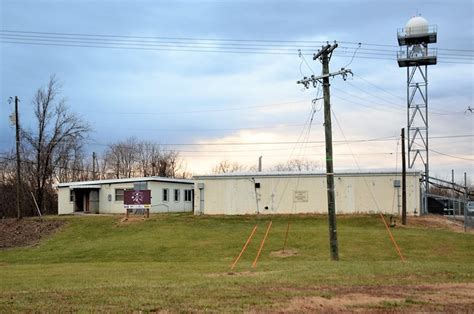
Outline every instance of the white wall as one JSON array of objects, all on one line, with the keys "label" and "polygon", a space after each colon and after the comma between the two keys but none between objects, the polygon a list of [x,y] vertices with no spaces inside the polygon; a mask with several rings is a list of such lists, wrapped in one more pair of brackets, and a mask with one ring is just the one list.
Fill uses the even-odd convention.
[{"label": "white wall", "polygon": [[[148,181],[148,187],[151,191],[152,199],[152,206],[150,210],[151,213],[174,212],[193,212],[192,197],[190,201],[185,201],[185,194],[184,190],[193,190],[193,184],[165,182]],[[121,183],[101,184],[99,192],[98,213],[125,213],[124,202],[115,200],[115,189],[134,189],[133,181],[129,183]],[[70,187],[60,187],[58,190],[58,214],[72,214],[74,211],[74,204],[70,200],[69,195]],[[167,202],[163,201],[162,195],[163,195],[162,191],[165,187],[169,190],[169,199]],[[180,189],[180,201],[174,201],[174,189]]]},{"label": "white wall", "polygon": [[74,211],[74,206],[73,202],[70,202],[70,191],[69,187],[61,187],[63,188],[58,188],[58,214],[61,215],[68,214],[72,214]]},{"label": "white wall", "polygon": [[[148,188],[152,190],[152,206],[150,212],[154,213],[167,212],[193,212],[193,200],[191,196],[190,201],[185,201],[185,190],[193,190],[193,184],[185,184],[158,182],[149,182]],[[163,189],[167,188],[169,192],[168,201],[163,201]],[[174,190],[176,189],[180,190],[180,194],[179,201],[174,201]]]},{"label": "white wall", "polygon": [[[264,214],[315,213],[327,213],[327,200],[326,177],[322,175],[302,176],[304,177],[277,176],[269,177],[264,175],[259,178],[257,174],[253,176],[260,186],[256,193],[252,177],[198,177],[195,183],[195,213],[199,215],[201,197],[198,183],[204,183],[204,214],[214,215],[219,214],[234,215],[253,214],[257,213],[257,198],[258,200],[258,212]],[[336,208],[337,214],[354,213],[375,213],[379,212],[394,214],[398,214],[397,193],[393,180],[402,178],[393,174],[365,174],[363,175],[335,175]],[[410,216],[415,212],[420,213],[420,193],[418,175],[410,173],[407,177],[407,212]],[[299,197],[300,201],[295,201],[295,190]],[[400,200],[401,205],[401,188],[399,188]]]}]

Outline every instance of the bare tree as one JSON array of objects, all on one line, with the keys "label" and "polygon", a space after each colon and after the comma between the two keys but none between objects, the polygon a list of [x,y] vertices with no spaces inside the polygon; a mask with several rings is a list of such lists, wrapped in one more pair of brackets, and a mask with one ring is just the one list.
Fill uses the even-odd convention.
[{"label": "bare tree", "polygon": [[142,141],[137,144],[138,151],[137,154],[139,171],[141,176],[145,177],[150,176],[156,176],[156,166],[161,157],[160,148],[158,144],[151,142],[146,141]]},{"label": "bare tree", "polygon": [[83,150],[82,143],[75,140],[73,141],[66,141],[57,148],[54,159],[56,166],[55,177],[58,182],[83,181],[92,179],[92,166],[85,156]]},{"label": "bare tree", "polygon": [[90,130],[87,124],[77,115],[69,111],[63,98],[59,98],[60,90],[60,86],[54,74],[50,79],[46,87],[38,89],[33,100],[34,110],[37,125],[35,130],[22,130],[22,134],[26,140],[34,165],[31,169],[32,182],[32,186],[35,192],[38,204],[41,209],[44,209],[44,202],[45,192],[52,187],[53,175],[56,169],[58,160],[62,154],[56,154],[59,147],[64,144],[76,142],[82,140]]},{"label": "bare tree", "polygon": [[212,169],[212,173],[216,174],[223,173],[229,173],[243,171],[247,171],[248,169],[247,167],[237,162],[233,162],[228,160],[222,160]]},{"label": "bare tree", "polygon": [[278,171],[276,172],[287,171],[314,171],[321,170],[322,168],[320,164],[314,161],[306,159],[291,159],[286,162],[277,164],[273,168],[272,166],[272,171]]},{"label": "bare tree", "polygon": [[16,182],[15,163],[15,157],[13,152],[9,153],[4,153],[0,158],[0,218],[7,217],[12,217],[16,216],[15,200],[16,196],[15,186]]},{"label": "bare tree", "polygon": [[129,138],[124,141],[109,145],[109,148],[106,155],[107,163],[115,169],[115,178],[130,178],[135,175],[135,169],[136,163],[138,159],[138,147],[137,142],[135,138]]},{"label": "bare tree", "polygon": [[172,150],[166,151],[162,150],[158,144],[147,141],[139,141],[134,138],[128,138],[128,139],[109,145],[104,162],[105,168],[105,172],[109,174],[113,173],[113,177],[118,178],[129,178],[135,176],[148,176],[177,177],[182,176],[182,163],[178,152]]}]

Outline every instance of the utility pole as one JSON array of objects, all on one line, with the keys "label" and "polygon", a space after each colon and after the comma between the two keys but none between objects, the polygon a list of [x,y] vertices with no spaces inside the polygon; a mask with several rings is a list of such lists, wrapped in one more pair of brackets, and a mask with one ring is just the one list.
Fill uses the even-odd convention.
[{"label": "utility pole", "polygon": [[94,151],[92,155],[93,163],[92,167],[93,169],[93,180],[97,179],[96,178],[96,154]]},{"label": "utility pole", "polygon": [[467,214],[468,210],[467,206],[468,202],[468,193],[467,178],[467,174],[468,173],[464,172],[464,208],[463,212],[464,216],[464,230],[466,233],[467,227]]},{"label": "utility pole", "polygon": [[261,172],[262,170],[262,160],[263,156],[261,156],[259,157],[258,166],[258,172]]},{"label": "utility pole", "polygon": [[333,52],[338,46],[337,42],[332,45],[328,44],[324,46],[313,56],[313,60],[320,60],[322,63],[322,75],[317,77],[313,74],[310,78],[305,77],[296,83],[303,84],[307,89],[311,83],[313,87],[316,87],[317,83],[322,83],[323,87],[324,101],[324,116],[325,134],[326,156],[326,174],[327,188],[329,236],[331,259],[335,261],[339,260],[338,247],[336,216],[333,160],[332,137],[331,112],[330,99],[330,87],[329,78],[339,75],[345,80],[348,73],[352,74],[351,70],[342,68],[339,72],[329,73],[329,63]]},{"label": "utility pole", "polygon": [[14,120],[16,132],[16,201],[17,219],[22,219],[21,206],[20,196],[21,190],[21,170],[20,147],[20,134],[19,113],[18,106],[19,102],[19,98],[17,96],[9,98],[9,104],[14,100],[15,112]]},{"label": "utility pole", "polygon": [[454,173],[454,169],[452,169],[452,194],[451,192],[452,202],[453,215],[454,221],[456,217],[455,208],[455,182]]},{"label": "utility pole", "polygon": [[406,190],[406,168],[405,147],[405,130],[403,127],[401,130],[402,151],[402,224],[406,226],[407,220],[406,213],[407,209]]}]

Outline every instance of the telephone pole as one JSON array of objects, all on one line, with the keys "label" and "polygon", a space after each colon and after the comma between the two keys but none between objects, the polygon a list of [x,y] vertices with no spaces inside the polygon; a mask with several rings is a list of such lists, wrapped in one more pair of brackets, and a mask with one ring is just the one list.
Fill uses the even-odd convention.
[{"label": "telephone pole", "polygon": [[333,157],[332,140],[331,107],[330,104],[330,86],[329,79],[334,76],[341,75],[345,81],[348,73],[352,74],[351,70],[342,68],[341,70],[337,72],[329,73],[329,63],[333,52],[338,46],[337,42],[332,45],[328,44],[324,46],[313,56],[313,60],[320,60],[322,63],[322,76],[317,76],[305,77],[296,83],[302,84],[308,89],[310,84],[314,87],[316,87],[317,83],[322,83],[323,87],[324,101],[324,116],[325,134],[326,156],[326,174],[327,188],[328,210],[328,214],[329,234],[331,259],[335,261],[339,260],[337,235],[336,214],[334,179]]},{"label": "telephone pole", "polygon": [[401,138],[402,144],[401,142],[402,148],[402,224],[406,226],[407,220],[406,212],[407,210],[406,187],[406,167],[405,146],[405,130],[403,127],[401,130]]},{"label": "telephone pole", "polygon": [[15,112],[14,120],[16,132],[16,201],[17,219],[22,219],[21,206],[20,198],[21,188],[21,170],[20,147],[20,135],[19,112],[18,107],[19,103],[19,99],[17,96],[9,98],[9,104],[14,100]]},{"label": "telephone pole", "polygon": [[92,154],[92,162],[93,162],[92,166],[93,170],[92,169],[93,173],[93,178],[91,179],[96,180],[96,154],[94,151]]}]

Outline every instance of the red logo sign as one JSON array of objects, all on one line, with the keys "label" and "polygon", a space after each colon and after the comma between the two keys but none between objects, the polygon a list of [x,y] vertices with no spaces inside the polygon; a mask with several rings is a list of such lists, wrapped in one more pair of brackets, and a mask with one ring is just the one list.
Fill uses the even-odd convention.
[{"label": "red logo sign", "polygon": [[124,193],[124,204],[126,208],[149,208],[151,204],[151,190],[125,190]]}]

